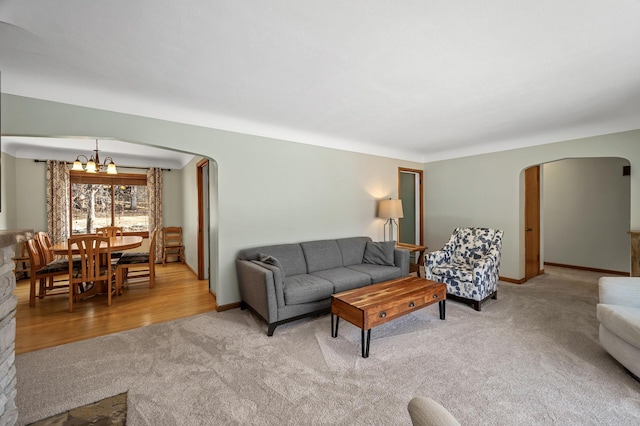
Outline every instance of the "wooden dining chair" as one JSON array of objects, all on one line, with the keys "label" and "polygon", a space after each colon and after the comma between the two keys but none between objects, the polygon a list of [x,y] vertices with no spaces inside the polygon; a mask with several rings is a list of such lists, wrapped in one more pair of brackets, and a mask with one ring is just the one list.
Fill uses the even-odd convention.
[{"label": "wooden dining chair", "polygon": [[42,298],[46,296],[57,294],[65,294],[69,289],[69,284],[68,280],[64,282],[56,282],[49,286],[46,282],[48,278],[58,276],[68,276],[70,269],[69,262],[54,262],[48,265],[42,256],[36,240],[32,239],[25,243],[29,257],[30,269],[30,288],[29,307],[35,307],[36,301],[36,282],[39,282],[38,296]]},{"label": "wooden dining chair", "polygon": [[[56,259],[53,253],[50,249],[52,247],[52,243],[48,233],[39,230],[34,236],[39,252],[44,264],[49,266],[50,269],[56,269],[59,267],[68,268],[68,259]],[[56,281],[55,276],[50,276],[47,280],[47,284],[46,288],[51,289],[56,286]],[[76,261],[74,267],[78,268],[78,262]],[[66,282],[61,286],[68,286],[68,282]],[[56,280],[61,282],[66,281],[66,279],[61,280]],[[43,297],[47,294],[43,295],[38,297]]]},{"label": "wooden dining chair", "polygon": [[163,265],[164,267],[167,257],[173,255],[177,256],[177,260],[182,262],[183,264],[185,263],[184,252],[184,248],[182,240],[182,227],[163,227]]},{"label": "wooden dining chair", "polygon": [[29,276],[30,271],[29,264],[29,257],[27,252],[26,241],[23,241],[16,244],[16,248],[15,253],[17,254],[13,257],[14,265],[14,273],[17,281],[18,280]]},{"label": "wooden dining chair", "polygon": [[96,228],[96,234],[101,236],[112,237],[124,235],[123,233],[123,229],[122,227],[114,226],[106,226],[104,227],[100,227]]},{"label": "wooden dining chair", "polygon": [[49,263],[55,260],[53,253],[49,250],[52,245],[51,240],[48,234],[44,231],[40,231],[34,234],[34,238],[39,245],[40,250],[44,260]]},{"label": "wooden dining chair", "polygon": [[[104,227],[100,227],[96,228],[96,234],[100,236],[113,237],[120,236],[124,235],[123,231],[123,227],[115,226],[106,226]],[[112,252],[111,257],[113,261],[114,267],[118,259],[124,254],[121,250],[116,252]]]},{"label": "wooden dining chair", "polygon": [[116,287],[120,295],[125,283],[130,280],[149,277],[149,288],[155,288],[155,249],[157,232],[157,228],[150,233],[149,252],[125,252],[118,262],[116,273]]},{"label": "wooden dining chair", "polygon": [[[72,272],[73,268],[72,263],[69,264],[69,281],[70,285],[69,294],[69,312],[73,312],[73,303],[80,300],[80,295],[79,288],[82,284],[87,285],[87,290],[83,294],[93,294],[98,293],[99,286],[104,285],[104,290],[107,294],[107,305],[111,307],[112,301],[112,297],[116,292],[114,276],[114,269],[110,260],[111,256],[111,249],[109,237],[103,237],[95,235],[84,235],[82,236],[75,236],[68,239],[68,257],[71,258],[76,249],[79,255],[80,267],[77,272]],[[88,292],[89,284],[94,285],[90,288],[94,291]]]}]

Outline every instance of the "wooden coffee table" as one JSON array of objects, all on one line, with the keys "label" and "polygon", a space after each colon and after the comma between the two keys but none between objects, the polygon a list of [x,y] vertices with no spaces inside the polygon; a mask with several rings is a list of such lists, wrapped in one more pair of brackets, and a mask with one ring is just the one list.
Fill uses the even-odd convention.
[{"label": "wooden coffee table", "polygon": [[440,319],[445,320],[446,288],[445,284],[417,277],[409,276],[339,293],[332,295],[331,306],[331,317],[332,337],[337,337],[340,317],[361,329],[361,337],[362,357],[367,358],[369,354],[371,328],[375,327],[429,305],[438,302]]}]

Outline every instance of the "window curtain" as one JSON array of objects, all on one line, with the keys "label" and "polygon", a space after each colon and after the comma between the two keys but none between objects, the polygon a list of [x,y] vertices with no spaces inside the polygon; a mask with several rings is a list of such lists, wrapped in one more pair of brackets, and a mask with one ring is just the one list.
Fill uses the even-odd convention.
[{"label": "window curtain", "polygon": [[155,255],[156,263],[161,262],[162,256],[162,240],[160,235],[162,228],[162,188],[163,176],[162,169],[152,168],[147,171],[147,183],[149,199],[149,230],[150,232],[157,228],[156,241],[156,247],[149,247],[149,251],[155,250]]},{"label": "window curtain", "polygon": [[46,172],[48,232],[53,244],[64,242],[69,238],[69,223],[70,206],[69,202],[70,194],[70,181],[69,168],[66,162],[47,160],[46,164],[47,170]]}]

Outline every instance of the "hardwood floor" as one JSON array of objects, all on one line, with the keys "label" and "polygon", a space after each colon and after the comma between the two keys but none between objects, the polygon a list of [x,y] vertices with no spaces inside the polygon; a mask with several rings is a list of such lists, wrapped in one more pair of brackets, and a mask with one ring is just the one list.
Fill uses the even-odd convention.
[{"label": "hardwood floor", "polygon": [[164,268],[160,265],[156,267],[156,285],[154,289],[149,289],[148,282],[130,285],[122,296],[114,297],[111,308],[107,306],[106,296],[98,295],[75,304],[73,313],[68,313],[68,294],[37,299],[35,308],[29,308],[29,279],[20,280],[14,293],[18,298],[16,313],[16,354],[23,353],[140,327],[216,310],[215,301],[210,293],[207,280],[198,280],[194,274],[187,266],[180,263],[169,263]]}]

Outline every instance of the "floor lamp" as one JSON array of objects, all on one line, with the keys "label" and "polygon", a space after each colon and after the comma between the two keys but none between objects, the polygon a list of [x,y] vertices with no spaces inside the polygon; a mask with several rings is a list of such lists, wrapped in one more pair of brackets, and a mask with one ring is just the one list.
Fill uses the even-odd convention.
[{"label": "floor lamp", "polygon": [[394,223],[397,228],[398,226],[396,219],[403,218],[403,212],[402,203],[400,199],[392,200],[394,199],[389,199],[380,201],[379,208],[378,217],[382,218],[387,219],[384,228],[385,238],[387,233],[386,229],[388,225],[389,228],[388,233],[389,241],[394,241],[393,234]]}]

